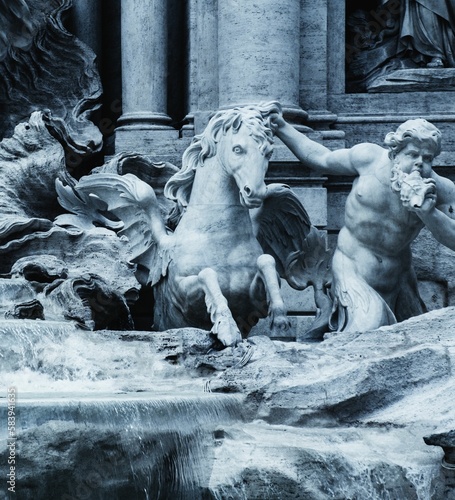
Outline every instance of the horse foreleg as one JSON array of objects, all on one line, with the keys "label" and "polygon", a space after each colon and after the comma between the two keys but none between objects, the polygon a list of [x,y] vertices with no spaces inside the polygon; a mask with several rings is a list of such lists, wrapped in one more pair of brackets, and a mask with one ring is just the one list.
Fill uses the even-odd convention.
[{"label": "horse foreleg", "polygon": [[290,323],[287,316],[287,312],[280,291],[280,281],[276,268],[275,259],[271,256],[267,254],[263,254],[258,257],[257,263],[258,271],[251,286],[250,294],[253,301],[258,296],[259,288],[263,283],[265,289],[268,307],[268,313],[271,318],[271,337],[280,337],[286,331],[290,329]]},{"label": "horse foreleg", "polygon": [[242,338],[240,332],[229,308],[227,300],[222,293],[219,283],[216,271],[210,268],[204,268],[198,275],[198,280],[204,292],[206,305],[213,325],[212,331],[224,345],[228,346],[237,344]]},{"label": "horse foreleg", "polygon": [[242,338],[240,332],[229,308],[228,303],[221,290],[216,271],[210,268],[205,268],[196,276],[187,277],[180,281],[180,287],[187,300],[198,295],[202,291],[204,295],[205,303],[213,325],[212,331],[225,346],[229,346],[237,344]]}]

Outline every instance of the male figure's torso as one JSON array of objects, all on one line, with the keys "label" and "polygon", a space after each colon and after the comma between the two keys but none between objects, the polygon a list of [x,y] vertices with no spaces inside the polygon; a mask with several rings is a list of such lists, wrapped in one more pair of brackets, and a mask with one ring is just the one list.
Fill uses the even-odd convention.
[{"label": "male figure's torso", "polygon": [[347,199],[345,213],[345,225],[340,232],[338,239],[337,252],[342,252],[349,260],[352,266],[352,271],[362,278],[379,293],[385,297],[390,292],[396,290],[402,274],[411,268],[411,256],[410,245],[424,225],[417,216],[403,207],[399,194],[391,189],[391,164],[386,150],[382,150],[381,155],[363,168],[360,174],[355,180],[351,191]]}]

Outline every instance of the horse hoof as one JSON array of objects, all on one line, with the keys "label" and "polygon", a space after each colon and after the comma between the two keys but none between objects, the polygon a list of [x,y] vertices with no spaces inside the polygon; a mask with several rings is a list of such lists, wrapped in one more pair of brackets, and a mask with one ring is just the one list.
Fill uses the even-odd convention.
[{"label": "horse hoof", "polygon": [[291,325],[290,322],[286,316],[277,316],[272,319],[271,327],[272,333],[273,334],[281,333],[286,332],[291,329]]},{"label": "horse hoof", "polygon": [[233,318],[226,315],[221,317],[216,323],[212,331],[217,337],[222,344],[227,347],[231,346],[235,346],[242,341],[242,337],[236,323]]}]

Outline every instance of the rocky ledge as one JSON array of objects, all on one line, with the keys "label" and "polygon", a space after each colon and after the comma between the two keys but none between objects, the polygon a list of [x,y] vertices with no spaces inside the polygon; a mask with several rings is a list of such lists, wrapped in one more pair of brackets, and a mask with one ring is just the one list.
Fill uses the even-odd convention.
[{"label": "rocky ledge", "polygon": [[3,356],[2,381],[18,386],[18,394],[51,392],[120,393],[167,391],[172,394],[184,394],[186,390],[241,395],[243,414],[236,422],[223,425],[214,433],[215,446],[210,465],[210,477],[202,487],[201,498],[280,499],[296,498],[307,499],[455,499],[455,474],[453,460],[455,420],[455,379],[453,372],[455,357],[455,308],[445,308],[395,325],[364,333],[334,335],[320,343],[279,342],[260,335],[252,337],[233,349],[217,350],[209,333],[195,329],[174,330],[162,333],[139,332],[83,331],[64,324],[50,325],[43,321],[5,321],[0,324],[0,348]]}]

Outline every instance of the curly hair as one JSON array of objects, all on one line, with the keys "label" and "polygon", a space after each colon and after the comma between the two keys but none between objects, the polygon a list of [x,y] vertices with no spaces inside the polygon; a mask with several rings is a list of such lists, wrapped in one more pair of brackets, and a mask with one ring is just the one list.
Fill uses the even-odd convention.
[{"label": "curly hair", "polygon": [[386,135],[384,142],[385,146],[389,148],[389,156],[392,160],[408,143],[416,141],[421,142],[429,142],[434,151],[435,157],[439,155],[441,151],[441,144],[442,134],[438,128],[426,120],[418,118],[420,119],[415,119],[409,120],[400,125],[395,132],[391,132]]}]

